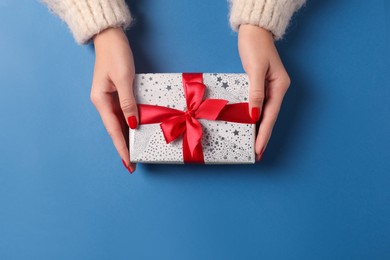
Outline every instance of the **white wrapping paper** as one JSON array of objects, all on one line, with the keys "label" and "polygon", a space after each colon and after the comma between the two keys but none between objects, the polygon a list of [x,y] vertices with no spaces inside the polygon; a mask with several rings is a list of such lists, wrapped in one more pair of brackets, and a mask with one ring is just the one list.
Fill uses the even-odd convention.
[{"label": "white wrapping paper", "polygon": [[[255,162],[254,141],[255,143],[255,124],[234,123],[222,121],[214,121],[203,119],[198,119],[202,126],[203,132],[202,144],[205,164],[235,164],[239,163],[246,164]],[[129,131],[129,136],[130,158],[131,162],[154,163],[170,163],[183,164],[182,141],[182,137],[168,144],[166,143],[159,124],[146,124],[144,125],[139,125],[137,129]],[[137,74],[135,80],[134,91],[137,103],[164,106],[180,110],[186,110],[186,103],[185,99],[181,73],[172,73],[170,74]],[[204,99],[208,98],[225,99],[232,103],[247,102],[248,92],[248,79],[246,74],[237,74],[203,73],[203,82],[207,88],[205,92]]]}]

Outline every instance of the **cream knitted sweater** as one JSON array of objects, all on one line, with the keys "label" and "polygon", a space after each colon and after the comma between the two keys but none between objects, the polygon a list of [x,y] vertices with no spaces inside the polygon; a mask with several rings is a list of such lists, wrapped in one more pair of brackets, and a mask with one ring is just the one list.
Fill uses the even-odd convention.
[{"label": "cream knitted sweater", "polygon": [[[48,5],[50,9],[66,22],[73,34],[76,41],[81,44],[87,43],[94,35],[107,28],[112,27],[122,27],[126,29],[130,26],[133,19],[129,10],[124,0],[40,0]],[[285,31],[293,14],[304,4],[305,0],[228,0],[230,4],[230,24],[233,30],[237,31],[240,24],[253,24],[265,28],[273,33],[275,40],[281,39]]]}]

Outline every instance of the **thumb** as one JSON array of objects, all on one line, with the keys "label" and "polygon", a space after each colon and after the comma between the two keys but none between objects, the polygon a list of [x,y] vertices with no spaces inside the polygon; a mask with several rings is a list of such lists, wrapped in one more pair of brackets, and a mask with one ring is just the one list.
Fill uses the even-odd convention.
[{"label": "thumb", "polygon": [[261,114],[265,96],[265,73],[258,73],[254,75],[248,75],[249,77],[249,112],[251,116],[253,124],[254,123],[256,123],[259,119]]},{"label": "thumb", "polygon": [[138,124],[138,113],[136,101],[134,97],[133,90],[133,82],[134,77],[129,77],[124,79],[116,81],[115,83],[118,93],[121,108],[123,113],[130,128],[133,129],[137,128]]}]

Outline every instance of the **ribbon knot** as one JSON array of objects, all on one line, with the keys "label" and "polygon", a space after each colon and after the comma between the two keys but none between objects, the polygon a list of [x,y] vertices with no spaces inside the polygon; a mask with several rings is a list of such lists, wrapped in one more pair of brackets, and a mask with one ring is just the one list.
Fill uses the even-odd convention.
[{"label": "ribbon knot", "polygon": [[194,111],[190,110],[186,110],[185,112],[186,116],[190,117],[194,117],[195,114]]},{"label": "ribbon knot", "polygon": [[202,140],[202,127],[198,119],[218,120],[222,120],[234,122],[251,124],[252,121],[249,115],[248,103],[239,103],[227,105],[228,101],[221,99],[203,99],[206,87],[203,83],[203,73],[182,73],[182,79],[187,108],[186,111],[183,111],[165,107],[143,104],[138,104],[140,124],[148,124],[159,123],[163,133],[166,143],[170,143],[180,137],[183,137],[183,158],[184,162],[199,163],[204,163],[204,158],[201,140]]}]

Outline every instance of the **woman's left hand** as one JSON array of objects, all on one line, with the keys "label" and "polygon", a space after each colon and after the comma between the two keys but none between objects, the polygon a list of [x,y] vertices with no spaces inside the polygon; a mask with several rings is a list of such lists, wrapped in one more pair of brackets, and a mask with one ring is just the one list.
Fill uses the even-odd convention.
[{"label": "woman's left hand", "polygon": [[239,52],[243,67],[249,78],[249,100],[250,114],[254,122],[258,121],[262,115],[260,125],[255,144],[256,160],[261,160],[262,156],[270,138],[272,131],[280,110],[284,96],[290,85],[290,79],[284,67],[274,43],[274,39],[272,33],[267,30],[257,26],[247,24],[239,26],[238,41]]}]

